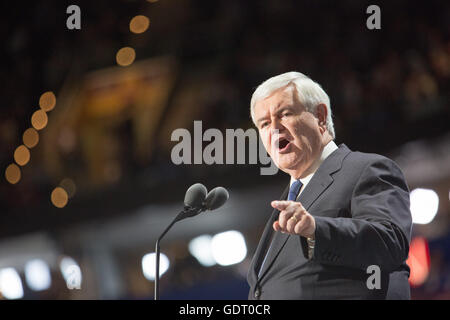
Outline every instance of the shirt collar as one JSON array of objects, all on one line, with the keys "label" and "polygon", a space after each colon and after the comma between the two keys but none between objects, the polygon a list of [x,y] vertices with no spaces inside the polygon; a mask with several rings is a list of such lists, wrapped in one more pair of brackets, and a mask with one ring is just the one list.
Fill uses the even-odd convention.
[{"label": "shirt collar", "polygon": [[[313,173],[303,178],[299,179],[302,183],[304,187],[311,179],[314,174],[320,166],[325,159],[339,147],[336,144],[332,139],[324,148],[321,155],[316,164],[316,168]],[[290,185],[292,186],[292,185],[296,180],[295,178],[291,177]]]}]

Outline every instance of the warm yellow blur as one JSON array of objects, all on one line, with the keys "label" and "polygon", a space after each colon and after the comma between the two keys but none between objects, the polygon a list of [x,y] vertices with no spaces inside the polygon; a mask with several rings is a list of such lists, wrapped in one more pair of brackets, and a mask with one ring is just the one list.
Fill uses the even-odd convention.
[{"label": "warm yellow blur", "polygon": [[131,19],[129,26],[131,32],[138,34],[145,32],[148,28],[150,23],[150,21],[148,17],[142,15],[138,15]]},{"label": "warm yellow blur", "polygon": [[41,130],[41,129],[45,128],[48,122],[48,118],[46,112],[41,109],[36,111],[35,111],[32,116],[31,119],[32,126],[37,130]]},{"label": "warm yellow blur", "polygon": [[61,187],[57,187],[52,191],[51,196],[51,201],[54,206],[59,208],[63,208],[67,204],[68,200],[68,195],[66,191],[62,188]]},{"label": "warm yellow blur", "polygon": [[27,164],[29,162],[30,158],[30,153],[27,147],[23,145],[17,147],[14,153],[14,159],[18,165],[23,166]]},{"label": "warm yellow blur", "polygon": [[39,135],[37,131],[33,128],[29,128],[24,132],[23,137],[23,141],[25,145],[29,148],[33,148],[34,147],[38,144],[39,140]]},{"label": "warm yellow blur", "polygon": [[42,94],[39,101],[39,104],[42,109],[43,110],[47,112],[51,110],[55,107],[56,103],[56,98],[53,92],[49,91]]},{"label": "warm yellow blur", "polygon": [[21,171],[19,167],[15,164],[11,164],[6,168],[5,173],[5,177],[8,182],[12,184],[15,184],[20,180],[21,176]]},{"label": "warm yellow blur", "polygon": [[133,48],[129,47],[125,47],[123,48],[122,48],[117,52],[116,57],[117,64],[121,66],[126,66],[130,65],[134,62],[135,58],[135,51]]}]

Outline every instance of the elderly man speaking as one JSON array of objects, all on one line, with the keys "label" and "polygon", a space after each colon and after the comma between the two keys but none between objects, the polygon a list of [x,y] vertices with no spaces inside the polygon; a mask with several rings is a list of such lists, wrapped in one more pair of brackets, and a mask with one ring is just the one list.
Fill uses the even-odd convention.
[{"label": "elderly man speaking", "polygon": [[269,79],[261,84],[254,93],[251,100],[251,115],[266,149],[276,165],[290,176],[290,182],[279,201],[272,201],[273,212],[266,226],[252,261],[248,277],[251,299],[410,299],[409,269],[405,262],[408,256],[412,222],[409,206],[409,191],[401,170],[391,159],[378,155],[351,151],[345,144],[336,145],[329,98],[320,85],[301,73],[289,72]]}]

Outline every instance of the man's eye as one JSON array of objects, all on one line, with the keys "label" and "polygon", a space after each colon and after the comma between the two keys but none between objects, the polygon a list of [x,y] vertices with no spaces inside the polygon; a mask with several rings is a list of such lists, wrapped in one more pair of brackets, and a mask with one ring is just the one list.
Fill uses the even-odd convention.
[{"label": "man's eye", "polygon": [[266,122],[262,122],[264,123],[261,123],[260,127],[263,128],[267,126],[269,124]]}]

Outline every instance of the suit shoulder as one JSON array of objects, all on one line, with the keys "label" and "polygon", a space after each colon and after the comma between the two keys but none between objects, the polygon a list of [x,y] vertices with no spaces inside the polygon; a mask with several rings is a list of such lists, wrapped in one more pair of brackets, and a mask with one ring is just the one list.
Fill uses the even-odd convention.
[{"label": "suit shoulder", "polygon": [[404,178],[404,174],[398,164],[393,160],[385,156],[379,154],[371,153],[366,153],[357,151],[353,151],[348,154],[345,160],[345,165],[353,170],[357,172],[361,172],[370,167],[373,171],[373,169],[380,169],[382,173],[382,171],[388,171],[396,175],[399,175]]},{"label": "suit shoulder", "polygon": [[344,161],[345,165],[355,170],[359,170],[357,169],[363,170],[367,167],[371,165],[377,165],[375,164],[385,165],[385,166],[398,168],[398,165],[391,159],[385,156],[379,154],[373,153],[368,153],[356,151],[351,151],[347,156]]},{"label": "suit shoulder", "polygon": [[405,191],[409,193],[409,188],[404,174],[399,165],[393,160],[385,156],[373,153],[365,153],[352,150],[346,158],[345,165],[348,171],[354,174],[354,176],[359,176],[358,180],[377,177],[385,182],[387,181],[392,185],[398,186]]},{"label": "suit shoulder", "polygon": [[374,153],[368,153],[357,151],[351,151],[348,158],[356,162],[362,162],[367,164],[369,163],[381,161],[392,161],[392,160],[382,155]]}]

